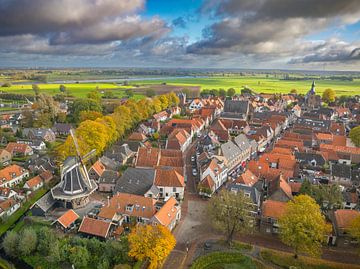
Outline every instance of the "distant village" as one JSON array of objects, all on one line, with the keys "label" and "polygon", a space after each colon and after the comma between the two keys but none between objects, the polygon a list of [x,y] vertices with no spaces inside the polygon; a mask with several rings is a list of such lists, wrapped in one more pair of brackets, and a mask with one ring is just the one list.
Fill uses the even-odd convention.
[{"label": "distant village", "polygon": [[[116,238],[127,233],[133,226],[141,223],[166,226],[172,232],[183,220],[184,201],[187,195],[195,195],[204,199],[209,199],[223,188],[235,193],[243,192],[250,198],[255,208],[252,213],[257,219],[257,227],[260,233],[276,236],[281,228],[277,222],[278,218],[286,213],[284,209],[287,202],[300,193],[305,183],[311,186],[335,185],[342,197],[336,203],[323,198],[321,208],[333,230],[328,236],[329,245],[341,247],[353,247],[356,243],[346,231],[353,220],[360,215],[360,148],[355,146],[349,137],[349,130],[360,124],[360,100],[342,105],[323,107],[314,82],[306,95],[288,94],[281,95],[245,93],[225,98],[209,95],[190,99],[185,93],[178,92],[180,104],[160,112],[140,124],[131,134],[109,146],[101,156],[94,158],[91,152],[86,156],[70,156],[59,166],[49,148],[52,143],[63,143],[74,127],[67,123],[55,123],[52,128],[21,128],[23,113],[2,113],[0,123],[3,132],[12,132],[12,139],[1,136],[0,163],[0,215],[3,223],[22,210],[31,200],[27,214],[51,221],[52,225],[61,232],[106,240]],[[68,114],[67,104],[63,102],[61,109]],[[154,135],[160,137],[155,143]]]}]

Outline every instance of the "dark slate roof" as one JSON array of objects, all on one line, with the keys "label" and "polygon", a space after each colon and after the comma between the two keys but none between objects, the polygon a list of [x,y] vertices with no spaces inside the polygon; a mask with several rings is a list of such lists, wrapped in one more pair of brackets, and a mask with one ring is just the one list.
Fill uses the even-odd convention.
[{"label": "dark slate roof", "polygon": [[329,129],[330,127],[331,121],[329,120],[324,120],[305,118],[297,118],[296,123],[297,124],[303,126],[309,127],[312,128]]},{"label": "dark slate roof", "polygon": [[360,168],[358,169],[353,169],[352,171],[351,180],[354,182],[352,183],[359,184],[360,184]]},{"label": "dark slate roof", "polygon": [[54,205],[56,201],[53,198],[51,192],[48,192],[38,200],[32,207],[36,205],[42,210],[45,212],[46,212]]},{"label": "dark slate roof", "polygon": [[224,112],[237,113],[243,114],[247,114],[249,109],[249,101],[237,100],[225,100],[224,108]]},{"label": "dark slate roof", "polygon": [[122,141],[118,144],[120,145],[127,144],[130,150],[134,152],[137,152],[139,147],[143,147],[145,146],[142,142],[138,141]]},{"label": "dark slate roof", "polygon": [[119,173],[115,171],[109,170],[105,170],[102,174],[99,180],[100,183],[115,184],[119,177]]},{"label": "dark slate roof", "polygon": [[71,124],[63,123],[55,123],[52,129],[56,132],[63,133],[69,133],[71,128],[72,128],[72,125]]},{"label": "dark slate roof", "polygon": [[139,195],[143,195],[152,187],[154,180],[155,174],[155,170],[151,168],[135,168],[129,167],[123,174],[117,182],[115,188],[115,193],[121,192],[122,193],[126,193]]},{"label": "dark slate roof", "polygon": [[319,154],[314,153],[300,152],[295,152],[295,157],[300,163],[304,164],[308,164],[312,165],[312,161],[315,160],[316,162],[316,166],[322,166],[325,164],[325,160],[323,156]]},{"label": "dark slate roof", "polygon": [[249,186],[240,184],[230,184],[228,188],[229,190],[238,192],[242,191],[245,193],[250,193],[250,199],[251,199],[253,203],[257,204],[260,199],[260,194],[258,190],[254,187],[253,186]]},{"label": "dark slate roof", "polygon": [[331,175],[334,176],[349,179],[351,178],[351,166],[344,164],[331,164]]}]

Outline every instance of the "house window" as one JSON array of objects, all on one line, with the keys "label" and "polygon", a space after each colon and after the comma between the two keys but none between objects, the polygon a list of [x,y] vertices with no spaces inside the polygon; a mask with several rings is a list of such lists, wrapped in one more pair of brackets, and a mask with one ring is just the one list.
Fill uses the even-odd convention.
[{"label": "house window", "polygon": [[173,192],[176,192],[176,187],[173,187]]},{"label": "house window", "polygon": [[163,192],[163,188],[160,188],[160,192]]}]

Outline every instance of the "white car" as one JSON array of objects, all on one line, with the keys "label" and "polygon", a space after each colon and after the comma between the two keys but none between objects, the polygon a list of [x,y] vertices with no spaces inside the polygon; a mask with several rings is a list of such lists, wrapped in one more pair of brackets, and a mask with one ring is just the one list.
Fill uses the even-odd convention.
[{"label": "white car", "polygon": [[191,156],[191,161],[194,162],[195,162],[195,156]]},{"label": "white car", "polygon": [[192,170],[192,175],[195,176],[197,176],[197,170],[195,169]]}]

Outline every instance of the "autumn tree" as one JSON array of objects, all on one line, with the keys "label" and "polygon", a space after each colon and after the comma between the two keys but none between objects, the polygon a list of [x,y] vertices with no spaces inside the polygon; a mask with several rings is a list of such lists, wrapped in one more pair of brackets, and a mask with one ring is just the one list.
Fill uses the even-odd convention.
[{"label": "autumn tree", "polygon": [[254,210],[250,198],[246,196],[242,191],[237,194],[233,192],[223,190],[217,195],[212,197],[208,208],[209,216],[215,228],[216,228],[226,233],[226,240],[229,245],[233,244],[232,243],[233,237],[236,233],[243,234],[252,232],[254,223],[254,218],[250,212]]},{"label": "autumn tree", "polygon": [[321,213],[319,205],[315,201],[314,199],[307,195],[299,195],[294,198],[294,200],[288,202],[285,214],[279,218],[278,222],[280,227],[280,237],[283,242],[294,249],[295,258],[297,258],[299,253],[306,253],[312,256],[319,256],[321,253],[321,247],[325,240],[325,236],[329,231],[329,227],[326,225],[325,218]]},{"label": "autumn tree", "polygon": [[101,112],[95,111],[81,111],[79,117],[79,121],[82,122],[86,120],[96,120],[96,119],[101,117],[103,116]]},{"label": "autumn tree", "polygon": [[292,94],[297,94],[297,90],[295,89],[293,89],[289,92]]},{"label": "autumn tree", "polygon": [[87,94],[87,98],[94,100],[95,100],[95,101],[100,103],[101,101],[101,97],[98,91],[92,91]]},{"label": "autumn tree", "polygon": [[229,88],[227,91],[227,96],[232,97],[234,96],[236,92],[234,88]]},{"label": "autumn tree", "polygon": [[60,85],[59,88],[60,92],[65,93],[66,91],[66,86],[64,85]]},{"label": "autumn tree", "polygon": [[326,103],[328,104],[335,101],[336,94],[334,90],[332,89],[327,89],[323,92],[322,96],[322,100]]},{"label": "autumn tree", "polygon": [[349,231],[351,236],[356,239],[360,242],[360,216],[357,217],[353,220],[351,224],[350,229]]},{"label": "autumn tree", "polygon": [[40,88],[37,84],[33,84],[32,86],[32,90],[33,90],[36,97],[38,96],[40,92]]},{"label": "autumn tree", "polygon": [[359,126],[352,128],[350,131],[349,136],[351,140],[354,144],[355,146],[360,147],[360,126]]},{"label": "autumn tree", "polygon": [[91,111],[102,112],[102,108],[100,103],[95,100],[91,99],[85,99],[77,98],[79,99],[75,99],[73,103],[70,107],[70,112],[76,122],[80,121],[79,120],[80,115],[81,111]]},{"label": "autumn tree", "polygon": [[161,225],[154,226],[152,225],[137,225],[128,236],[128,240],[130,245],[129,256],[137,259],[138,260],[148,260],[150,264],[148,268],[153,269],[160,267],[166,258],[170,253],[175,246],[176,241],[169,229]]}]

